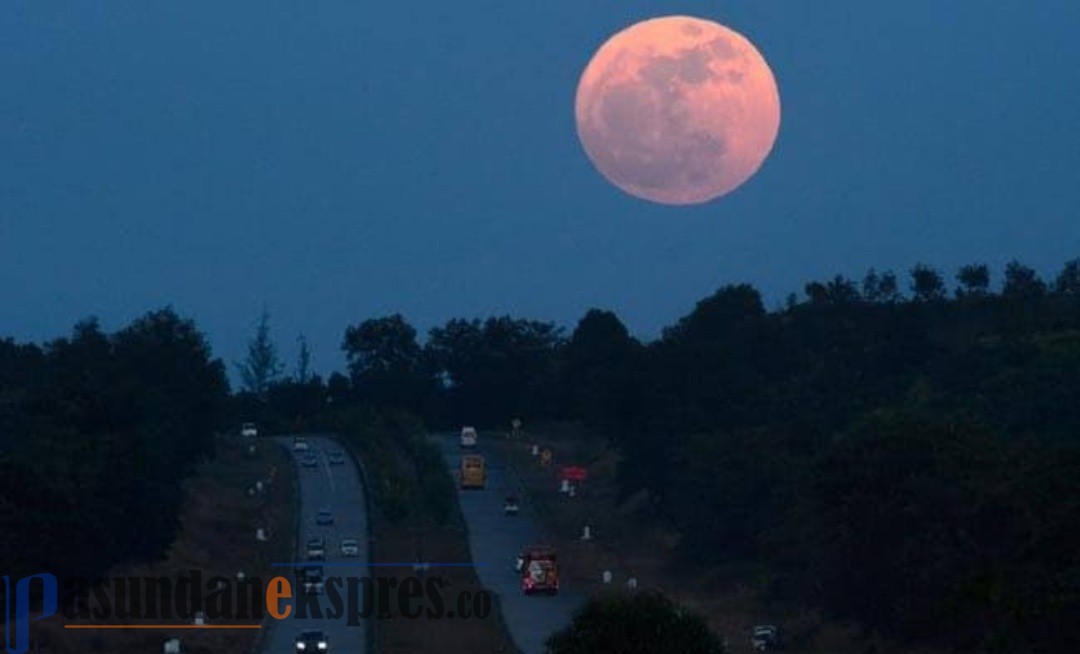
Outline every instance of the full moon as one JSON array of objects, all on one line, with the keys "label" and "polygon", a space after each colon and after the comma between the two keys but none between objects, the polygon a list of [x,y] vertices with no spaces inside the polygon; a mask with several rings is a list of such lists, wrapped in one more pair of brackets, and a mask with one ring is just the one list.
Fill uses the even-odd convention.
[{"label": "full moon", "polygon": [[780,125],[780,104],[776,81],[765,59],[744,36],[715,22],[686,16],[671,16],[642,21],[614,35],[598,50],[582,74],[576,93],[575,112],[578,134],[587,156],[606,179],[632,196],[664,204],[685,205],[705,203],[733,191],[755,174],[773,148]]}]

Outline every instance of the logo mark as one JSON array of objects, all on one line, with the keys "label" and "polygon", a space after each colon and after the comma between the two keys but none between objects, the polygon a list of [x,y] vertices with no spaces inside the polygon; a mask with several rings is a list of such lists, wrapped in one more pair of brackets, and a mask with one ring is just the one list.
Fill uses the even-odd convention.
[{"label": "logo mark", "polygon": [[[24,654],[29,650],[30,640],[30,622],[55,615],[57,610],[57,581],[54,575],[47,573],[40,573],[19,579],[15,586],[15,599],[12,603],[11,580],[7,575],[2,577],[4,588],[6,612],[4,617],[5,629],[4,648],[8,654]],[[35,580],[41,581],[42,590],[42,607],[41,614],[31,620],[30,613],[30,598],[31,583]]]}]

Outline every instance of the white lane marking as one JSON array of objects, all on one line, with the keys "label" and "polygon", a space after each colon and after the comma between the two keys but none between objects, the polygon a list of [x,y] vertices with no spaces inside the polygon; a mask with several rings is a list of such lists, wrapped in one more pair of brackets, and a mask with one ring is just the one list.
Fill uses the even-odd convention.
[{"label": "white lane marking", "polygon": [[323,467],[329,479],[330,487],[332,493],[336,493],[336,486],[333,473],[329,464],[327,455],[324,448],[322,451],[322,458]]}]

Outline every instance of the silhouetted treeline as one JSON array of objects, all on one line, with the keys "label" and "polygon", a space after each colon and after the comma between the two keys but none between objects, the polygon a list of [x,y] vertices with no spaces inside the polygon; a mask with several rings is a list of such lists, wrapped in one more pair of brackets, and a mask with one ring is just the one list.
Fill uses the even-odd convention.
[{"label": "silhouetted treeline", "polygon": [[917,265],[904,277],[872,270],[860,281],[840,277],[806,284],[803,297],[792,295],[783,309],[767,311],[757,290],[748,285],[724,286],[649,343],[637,342],[613,313],[592,309],[569,334],[554,324],[506,317],[452,321],[431,331],[423,344],[401,315],[369,320],[348,328],[343,344],[350,376],[335,374],[315,395],[338,405],[359,402],[415,412],[432,425],[507,427],[510,421],[577,420],[606,437],[624,455],[619,478],[623,497],[644,496],[652,512],[681,532],[684,559],[761,580],[775,599],[815,605],[899,639],[927,639],[961,648],[1000,647],[1002,652],[1036,642],[1044,652],[1080,652],[1080,492],[1080,262],[1072,261],[1049,283],[1016,261],[1007,266],[1001,286],[993,290],[989,268],[976,263],[957,270],[954,286],[930,266]]},{"label": "silhouetted treeline", "polygon": [[0,559],[11,578],[39,572],[94,577],[118,562],[155,559],[176,535],[182,481],[200,459],[212,452],[214,428],[221,428],[229,391],[222,363],[212,360],[209,345],[193,323],[168,309],[145,315],[114,334],[104,334],[93,319],[78,324],[71,335],[40,346],[0,340],[0,535]]}]

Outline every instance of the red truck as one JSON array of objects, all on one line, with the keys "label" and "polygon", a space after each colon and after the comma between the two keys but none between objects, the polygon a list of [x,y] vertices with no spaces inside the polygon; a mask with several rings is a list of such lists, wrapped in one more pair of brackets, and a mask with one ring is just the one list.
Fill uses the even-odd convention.
[{"label": "red truck", "polygon": [[558,594],[559,584],[558,565],[556,551],[550,547],[537,545],[525,549],[519,556],[517,562],[517,569],[521,579],[521,588],[524,595],[543,594],[554,595]]}]

